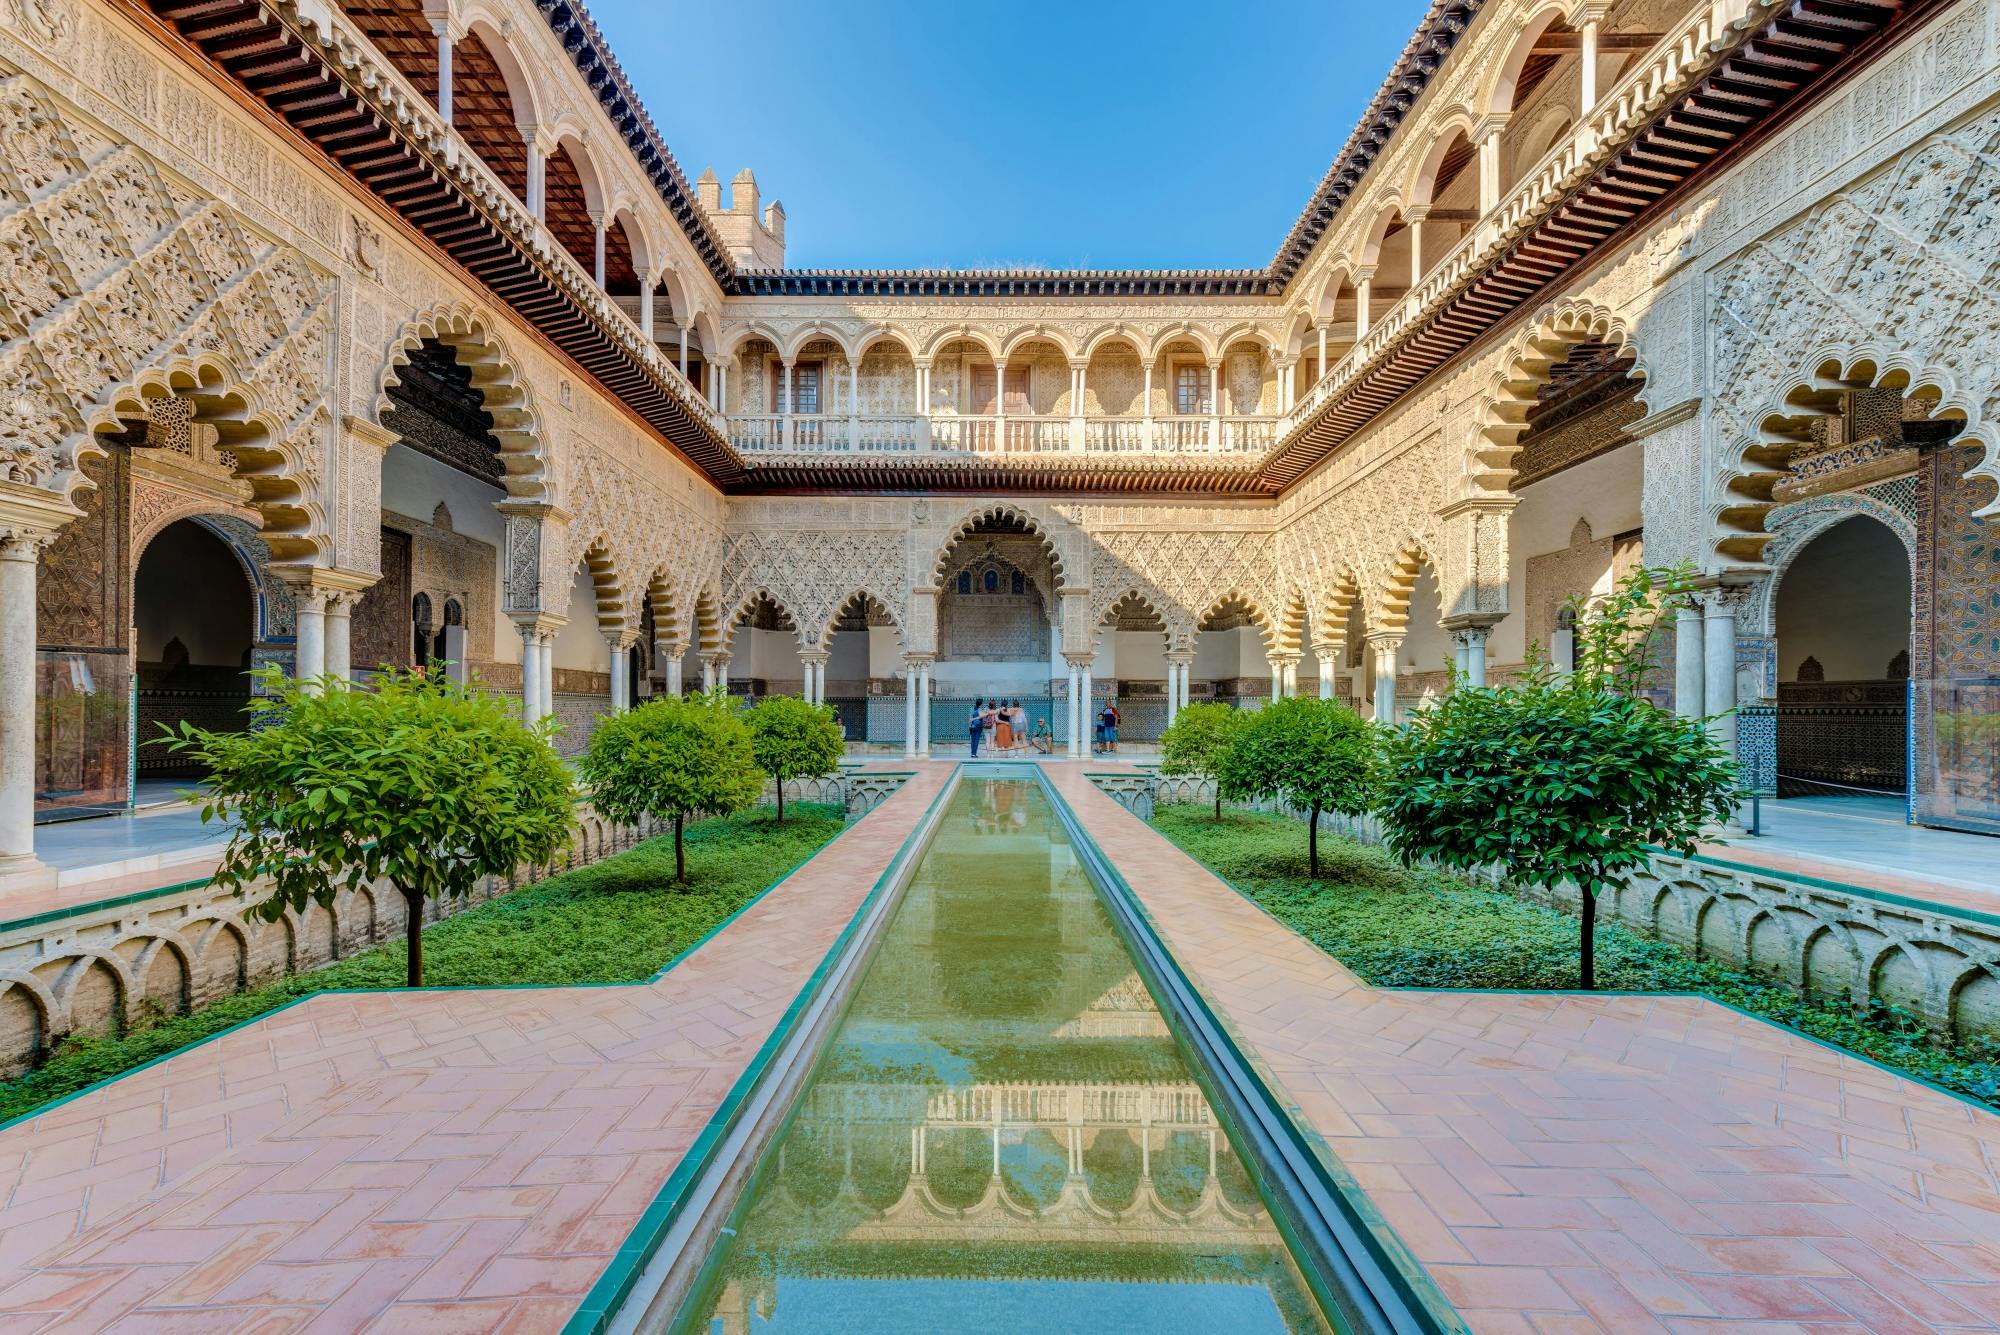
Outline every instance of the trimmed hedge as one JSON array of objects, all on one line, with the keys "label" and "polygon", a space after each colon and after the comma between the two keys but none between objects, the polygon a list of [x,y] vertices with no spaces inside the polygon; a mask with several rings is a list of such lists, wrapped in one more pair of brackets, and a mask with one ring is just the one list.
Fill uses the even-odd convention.
[{"label": "trimmed hedge", "polygon": [[[840,808],[796,803],[780,826],[769,807],[697,823],[686,830],[689,886],[673,887],[673,836],[660,836],[624,852],[478,905],[424,929],[426,986],[560,985],[643,981],[840,832],[844,825]],[[10,1119],[319,991],[339,989],[389,989],[405,984],[405,944],[397,939],[305,974],[288,976],[218,1000],[195,1013],[155,1019],[119,1035],[73,1036],[58,1044],[42,1067],[0,1085],[0,1120]]]},{"label": "trimmed hedge", "polygon": [[[1178,804],[1157,808],[1154,828],[1235,888],[1374,985],[1417,988],[1568,990],[1577,986],[1576,923],[1569,915],[1438,872],[1404,867],[1385,851],[1339,836],[1321,838],[1321,876],[1313,881],[1306,872],[1306,830],[1300,821],[1277,815],[1228,810],[1218,822],[1207,806]],[[1689,955],[1674,945],[1642,938],[1608,920],[1598,927],[1598,986],[1621,991],[1701,993],[1861,1056],[2000,1108],[2000,1049],[1949,1042],[1932,1035],[1915,1015],[1879,1003],[1859,1014],[1842,1001],[1808,996]]]}]

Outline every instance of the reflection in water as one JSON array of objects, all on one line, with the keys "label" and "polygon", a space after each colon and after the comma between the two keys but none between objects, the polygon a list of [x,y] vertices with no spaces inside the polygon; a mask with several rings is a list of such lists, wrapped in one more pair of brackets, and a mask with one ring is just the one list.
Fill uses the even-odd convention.
[{"label": "reflection in water", "polygon": [[963,781],[793,1119],[764,1166],[712,1285],[683,1317],[688,1329],[718,1332],[971,1331],[1318,1331],[1326,1329],[1257,1194],[1034,780]]}]

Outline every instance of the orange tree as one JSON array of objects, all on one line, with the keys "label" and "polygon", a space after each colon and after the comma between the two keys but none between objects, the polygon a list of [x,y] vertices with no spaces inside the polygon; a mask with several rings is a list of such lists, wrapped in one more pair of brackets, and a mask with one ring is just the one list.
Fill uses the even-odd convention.
[{"label": "orange tree", "polygon": [[1649,667],[1664,598],[1687,590],[1686,570],[1636,571],[1627,577],[1613,594],[1592,606],[1577,602],[1577,668],[1559,675],[1536,653],[1519,680],[1477,688],[1460,681],[1440,702],[1413,715],[1386,742],[1384,780],[1376,809],[1390,847],[1407,863],[1425,860],[1464,870],[1496,866],[1519,883],[1551,889],[1568,881],[1580,895],[1580,981],[1593,989],[1596,898],[1663,848],[1687,856],[1705,826],[1728,819],[1739,797],[1735,767],[1703,721],[1664,711],[1635,693]]},{"label": "orange tree", "polygon": [[573,782],[543,729],[526,727],[515,718],[513,701],[481,687],[399,670],[384,671],[366,690],[328,676],[310,684],[288,678],[273,668],[257,673],[264,692],[251,700],[248,730],[210,733],[187,724],[167,744],[206,765],[211,773],[201,814],[204,820],[234,816],[237,822],[213,879],[217,885],[239,889],[267,877],[274,889],[252,912],[271,920],[314,903],[330,906],[338,891],[386,880],[405,901],[408,985],[422,983],[422,930],[427,900],[464,897],[481,878],[549,861],[567,845],[573,818]]},{"label": "orange tree", "polygon": [[720,688],[678,697],[660,697],[600,721],[578,766],[595,807],[613,820],[635,824],[648,815],[673,822],[676,882],[687,882],[683,831],[688,816],[732,814],[757,802],[766,777],[755,761],[751,734],[739,709]]},{"label": "orange tree", "polygon": [[1370,808],[1377,765],[1377,727],[1337,701],[1312,698],[1285,698],[1269,703],[1253,713],[1223,751],[1217,770],[1218,793],[1246,799],[1277,798],[1308,813],[1309,875],[1319,874],[1317,823],[1324,811],[1360,815]]}]

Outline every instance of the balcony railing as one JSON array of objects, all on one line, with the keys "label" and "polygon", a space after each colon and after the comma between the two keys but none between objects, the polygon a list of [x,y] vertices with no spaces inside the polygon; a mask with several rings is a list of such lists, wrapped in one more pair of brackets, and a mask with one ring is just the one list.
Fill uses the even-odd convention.
[{"label": "balcony railing", "polygon": [[1260,454],[1276,444],[1281,419],[1275,416],[1173,416],[1148,419],[1025,415],[920,415],[730,414],[728,420],[730,442],[744,454],[909,454],[942,453],[1005,455],[1081,453],[1104,454]]}]

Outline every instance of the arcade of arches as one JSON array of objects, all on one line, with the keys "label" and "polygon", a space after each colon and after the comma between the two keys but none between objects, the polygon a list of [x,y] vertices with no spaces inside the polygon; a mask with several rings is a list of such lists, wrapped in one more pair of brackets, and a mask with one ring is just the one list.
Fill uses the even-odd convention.
[{"label": "arcade of arches", "polygon": [[[68,0],[7,10],[0,83],[0,348],[12,395],[0,447],[0,863],[32,876],[35,823],[130,808],[197,777],[151,742],[160,724],[234,717],[258,666],[345,677],[431,662],[514,695],[575,751],[604,712],[709,683],[745,696],[794,691],[834,707],[857,754],[951,755],[976,700],[1018,701],[1055,756],[1085,754],[1091,717],[1114,700],[1139,755],[1187,702],[1318,694],[1392,721],[1452,688],[1571,654],[1565,606],[1639,564],[1693,563],[1702,589],[1676,610],[1648,691],[1662,706],[1710,717],[1767,794],[1873,794],[1926,823],[1999,831],[1994,399],[2000,55],[1981,0],[1881,19],[1922,63],[1845,54],[1854,34],[1820,42],[1811,81],[1845,69],[1839,97],[1774,103],[1726,131],[1757,142],[1711,170],[1653,142],[1672,179],[1643,223],[1617,231],[1619,147],[1664,133],[1660,105],[1693,106],[1780,21],[1752,0],[1438,0],[1398,74],[1269,265],[1257,271],[863,275],[784,268],[786,212],[748,173],[686,181],[660,145],[637,157],[600,97],[633,95],[578,68],[602,36],[523,0],[348,6],[329,95],[408,89],[395,117],[367,119],[372,165],[450,141],[456,164],[422,201],[366,173],[335,183],[285,135],[343,132],[279,100],[197,26],[182,35],[240,96],[195,79],[116,7]],[[1480,284],[1521,295],[1476,313],[1456,302]]]}]

